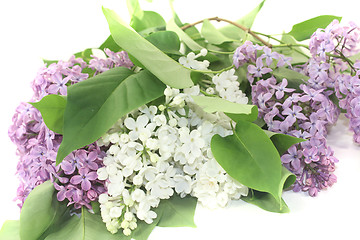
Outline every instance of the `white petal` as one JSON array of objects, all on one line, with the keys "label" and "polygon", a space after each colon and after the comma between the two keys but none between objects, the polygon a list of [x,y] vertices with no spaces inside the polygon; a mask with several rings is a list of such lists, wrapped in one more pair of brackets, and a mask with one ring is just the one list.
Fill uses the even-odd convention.
[{"label": "white petal", "polygon": [[148,124],[149,120],[149,119],[146,115],[142,115],[138,117],[136,121],[136,126],[139,128],[143,128]]},{"label": "white petal", "polygon": [[124,124],[129,130],[134,130],[136,126],[135,120],[133,118],[129,117],[125,119]]}]

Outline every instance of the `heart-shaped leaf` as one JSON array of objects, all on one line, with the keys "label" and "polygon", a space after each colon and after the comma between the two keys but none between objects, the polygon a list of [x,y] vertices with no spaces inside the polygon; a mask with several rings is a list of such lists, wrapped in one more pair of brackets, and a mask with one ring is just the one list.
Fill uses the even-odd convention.
[{"label": "heart-shaped leaf", "polygon": [[281,181],[281,162],[279,154],[271,141],[261,128],[254,124],[246,121],[240,120],[236,126],[233,135],[222,137],[219,135],[214,135],[211,141],[211,149],[214,156],[217,161],[229,175],[241,183],[253,189],[260,191],[269,193],[274,197],[277,202],[281,203],[281,194],[282,190]]}]

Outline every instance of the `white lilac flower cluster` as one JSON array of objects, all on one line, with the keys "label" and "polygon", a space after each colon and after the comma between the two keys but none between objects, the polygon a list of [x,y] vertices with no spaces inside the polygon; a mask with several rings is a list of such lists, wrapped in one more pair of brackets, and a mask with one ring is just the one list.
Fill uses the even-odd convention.
[{"label": "white lilac flower cluster", "polygon": [[[212,78],[212,82],[215,84],[215,88],[218,93],[218,95],[222,98],[231,102],[239,103],[242,104],[246,104],[248,103],[248,99],[246,96],[239,88],[240,84],[238,80],[237,82],[238,76],[234,75],[235,71],[234,67],[233,69],[221,73],[221,74],[217,75]],[[212,94],[213,91],[211,87],[206,90],[207,93]]]},{"label": "white lilac flower cluster", "polygon": [[188,68],[194,69],[197,70],[208,70],[208,69],[210,62],[207,60],[200,61],[196,60],[198,58],[202,56],[206,56],[208,52],[206,49],[202,49],[196,56],[195,53],[191,52],[186,55],[188,56],[183,56],[179,58],[179,63]]},{"label": "white lilac flower cluster", "polygon": [[[136,217],[150,224],[158,216],[152,209],[158,207],[161,199],[169,199],[174,193],[183,197],[190,195],[197,198],[200,203],[209,208],[225,207],[231,199],[237,199],[248,193],[248,188],[233,180],[216,161],[211,152],[210,143],[213,135],[218,134],[223,137],[232,134],[230,119],[223,113],[210,114],[205,112],[193,102],[191,95],[201,95],[199,85],[188,89],[180,90],[167,87],[164,92],[165,98],[165,104],[157,106],[144,106],[134,111],[118,121],[98,143],[109,148],[103,161],[104,167],[97,170],[99,180],[106,180],[107,193],[100,195],[99,199],[102,218],[110,232],[115,233],[122,228],[125,235],[129,235],[137,226]],[[234,71],[229,71],[220,76],[220,78],[235,80]],[[241,101],[247,104],[247,97]],[[220,79],[217,75],[214,79]]]}]

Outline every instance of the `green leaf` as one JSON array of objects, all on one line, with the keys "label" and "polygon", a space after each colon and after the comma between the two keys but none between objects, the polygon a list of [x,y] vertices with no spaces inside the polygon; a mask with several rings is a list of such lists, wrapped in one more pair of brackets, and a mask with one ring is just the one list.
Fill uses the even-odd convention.
[{"label": "green leaf", "polygon": [[138,220],[137,222],[138,226],[130,236],[136,240],[146,240],[156,226],[163,227],[196,227],[194,221],[194,215],[197,202],[195,198],[189,196],[182,198],[175,194],[170,199],[162,200],[157,208],[153,209],[157,214],[157,216],[151,224],[148,224],[143,221]]},{"label": "green leaf", "polygon": [[176,24],[174,19],[172,19],[167,23],[166,28],[166,29],[170,31],[174,31],[185,44],[188,47],[193,51],[195,51],[203,49],[203,47],[196,42],[187,34]]},{"label": "green leaf", "polygon": [[175,193],[170,199],[162,200],[161,201],[156,211],[162,213],[157,226],[162,227],[196,227],[194,220],[194,216],[197,203],[197,199],[193,197],[189,196],[182,198]]},{"label": "green leaf", "polygon": [[76,53],[73,55],[77,58],[81,58],[86,62],[88,62],[93,58],[91,57],[92,53],[92,49],[90,48],[85,49],[84,51]]},{"label": "green leaf", "polygon": [[[271,194],[250,189],[249,194],[248,196],[240,198],[243,200],[247,202],[255,205],[267,211],[281,213],[286,213],[290,212],[290,211],[287,205],[283,199],[281,197],[281,203],[278,202]],[[283,190],[289,187],[295,182],[296,178],[297,177],[290,172],[284,167],[282,167],[281,179],[280,186],[283,186]]]},{"label": "green leaf", "polygon": [[177,26],[181,27],[183,25],[181,21],[174,8],[173,4],[174,0],[169,0],[169,4],[173,15],[173,18],[175,22],[177,25]]},{"label": "green leaf", "polygon": [[155,28],[162,27],[166,26],[166,23],[164,19],[158,13],[151,11],[143,11],[143,13],[141,17],[135,16],[135,14],[132,18],[130,26],[136,31],[138,32],[143,31],[150,28]]},{"label": "green leaf", "polygon": [[[246,34],[244,31],[237,27],[233,25],[229,24],[218,30],[227,37],[228,37],[232,39],[245,39]],[[264,0],[255,8],[249,13],[240,19],[235,22],[238,23],[248,28],[251,28],[256,17],[259,11],[260,11],[264,4],[265,0]]]},{"label": "green leaf", "polygon": [[66,97],[58,95],[47,95],[40,100],[42,101],[30,103],[33,106],[39,110],[45,123],[48,128],[56,133],[61,134],[63,133],[64,113],[65,108],[66,104]]},{"label": "green leaf", "polygon": [[251,122],[256,120],[258,115],[258,110],[255,105],[251,105],[234,103],[221,98],[216,97],[198,96],[191,96],[196,104],[200,106],[205,112],[211,113],[218,112],[222,112],[226,113],[229,117],[235,121],[242,120],[250,121]]},{"label": "green leaf", "polygon": [[[137,228],[132,232],[131,237],[132,239],[139,240],[147,240],[151,233],[154,229],[158,223],[160,218],[159,217],[155,218],[151,224],[147,224],[146,222],[139,220],[137,222]],[[120,240],[122,240],[121,238]]]},{"label": "green leaf", "polygon": [[[302,50],[305,49],[297,46],[281,47],[279,47],[273,46],[274,51],[275,51],[284,55],[292,58],[291,63],[294,64],[300,64],[308,62],[308,61],[310,57]],[[287,34],[283,34],[281,40],[283,44],[287,44],[291,45],[298,44],[298,43],[291,35]]]},{"label": "green leaf", "polygon": [[335,16],[331,15],[323,15],[316,17],[302,22],[294,25],[291,30],[288,34],[292,35],[296,40],[301,41],[305,40],[310,38],[313,33],[319,28],[325,28],[335,19],[341,21],[342,18],[340,17]]},{"label": "green leaf", "polygon": [[48,67],[50,65],[54,63],[58,63],[58,60],[49,60],[43,59],[43,61],[46,65]]},{"label": "green leaf", "polygon": [[129,14],[131,17],[136,16],[140,18],[142,17],[143,13],[143,12],[138,1],[139,0],[126,0],[127,6],[129,13]]},{"label": "green leaf", "polygon": [[146,69],[135,74],[129,69],[122,67],[118,67],[107,71],[85,81],[77,83],[68,88],[68,92],[67,103],[64,114],[63,140],[59,148],[56,160],[57,165],[72,151],[92,143],[99,139],[118,119],[137,108],[163,95],[163,91],[167,87]]},{"label": "green leaf", "polygon": [[98,201],[94,201],[92,202],[91,203],[92,209],[95,214],[100,214],[100,203]]},{"label": "green leaf", "polygon": [[111,34],[106,40],[99,48],[99,49],[104,50],[106,48],[110,49],[111,51],[116,52],[120,51],[121,49],[116,43],[112,37]]},{"label": "green leaf", "polygon": [[56,208],[53,204],[53,196],[55,189],[51,181],[48,181],[34,188],[30,193],[23,205],[20,217],[20,236],[22,240],[37,240],[49,227],[52,223],[56,215]]},{"label": "green leaf", "polygon": [[203,22],[202,26],[201,33],[207,41],[213,44],[217,45],[221,44],[225,42],[229,42],[236,41],[232,39],[227,37],[221,33],[221,32],[212,25],[209,20],[205,19]]},{"label": "green leaf", "polygon": [[301,142],[306,141],[306,139],[298,138],[288,135],[279,133],[275,133],[270,131],[264,130],[264,131],[271,140],[275,146],[281,156],[282,155],[293,145]]},{"label": "green leaf", "polygon": [[70,210],[65,202],[61,202],[60,204],[57,198],[56,193],[54,193],[53,198],[53,205],[57,207],[54,208],[56,212],[54,219],[46,231],[36,240],[43,240],[49,235],[53,233],[58,231],[63,225],[69,221],[71,217],[70,212]]},{"label": "green leaf", "polygon": [[119,18],[115,12],[109,9],[103,8],[103,11],[108,21],[111,33],[116,43],[126,51],[132,55],[138,60],[153,74],[166,84],[175,88],[185,88],[193,86],[193,83],[190,76],[191,71],[183,67],[183,66],[176,62],[152,44],[144,39]]},{"label": "green leaf", "polygon": [[87,211],[86,209],[82,208],[82,213],[80,218],[76,215],[72,216],[71,219],[61,226],[57,232],[52,233],[45,238],[45,240],[62,240],[66,239],[83,240],[97,240],[101,239],[106,240],[130,240],[132,237],[127,237],[123,235],[121,231],[115,234],[111,234],[106,228],[105,224],[102,221],[101,216],[97,214],[93,214]]},{"label": "green leaf", "polygon": [[243,200],[248,203],[255,205],[267,211],[271,212],[282,213],[286,213],[290,212],[290,211],[287,205],[283,199],[281,199],[281,204],[282,208],[280,210],[280,205],[279,203],[271,194],[254,190],[250,190],[248,196],[240,198]]},{"label": "green leaf", "polygon": [[5,221],[1,229],[0,234],[0,240],[20,240],[19,227],[20,229],[20,221],[18,220],[7,220],[9,221]]},{"label": "green leaf", "polygon": [[283,78],[286,78],[288,82],[288,86],[286,87],[293,88],[299,90],[300,88],[299,89],[300,84],[304,84],[308,81],[309,77],[293,70],[283,67],[282,68],[278,68],[273,71],[272,74],[276,77],[278,81],[282,81]]},{"label": "green leaf", "polygon": [[219,135],[214,135],[211,141],[211,149],[214,156],[217,161],[230,176],[250,188],[260,191],[270,193],[279,203],[281,200],[281,196],[282,186],[280,186],[281,178],[281,162],[279,154],[271,141],[261,128],[254,124],[249,122],[240,120],[235,127],[234,134],[226,137],[222,137]]},{"label": "green leaf", "polygon": [[160,31],[151,34],[144,38],[147,40],[162,51],[166,53],[172,54],[183,55],[179,52],[180,46],[180,41],[178,36],[175,32],[169,31]]}]

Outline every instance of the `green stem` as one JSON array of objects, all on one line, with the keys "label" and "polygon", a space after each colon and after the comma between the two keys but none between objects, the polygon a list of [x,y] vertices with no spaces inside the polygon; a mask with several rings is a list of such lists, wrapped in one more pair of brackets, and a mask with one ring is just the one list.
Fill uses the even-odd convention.
[{"label": "green stem", "polygon": [[227,52],[219,51],[210,49],[206,49],[210,52],[221,54],[229,55],[234,53],[234,51],[232,52]]},{"label": "green stem", "polygon": [[214,95],[206,93],[207,92],[203,90],[201,89],[200,88],[200,92],[206,96],[211,97],[216,97],[216,95]]},{"label": "green stem", "polygon": [[334,54],[326,53],[327,56],[335,58],[339,58],[346,62],[347,62],[350,67],[352,71],[356,72],[358,70],[353,66],[354,62],[353,64],[352,60],[348,59],[341,51],[336,51],[336,53],[340,54],[338,55]]},{"label": "green stem", "polygon": [[285,44],[287,43],[283,44],[273,45],[273,48],[278,47],[290,47],[288,48],[297,47],[302,47],[308,49],[309,49],[309,46],[304,44]]},{"label": "green stem", "polygon": [[280,43],[284,44],[286,43],[276,38],[271,35],[266,34],[258,32],[253,32],[259,35],[264,36],[268,38],[276,41]]},{"label": "green stem", "polygon": [[[217,17],[213,17],[211,18],[207,18],[208,21],[212,20],[216,21],[221,22],[221,21],[226,22],[235,26],[239,28],[245,32],[251,35],[256,39],[258,40],[263,44],[271,48],[271,44],[267,42],[260,37],[254,32],[248,28],[236,22],[235,22],[225,19]],[[180,28],[183,30],[194,26],[203,22],[205,20],[201,20],[190,24],[188,24]]]},{"label": "green stem", "polygon": [[204,73],[214,74],[218,74],[231,69],[234,68],[234,65],[232,65],[230,66],[225,68],[217,71],[207,70],[196,70],[188,68],[190,70],[195,72]]},{"label": "green stem", "polygon": [[306,45],[302,44],[288,44],[283,41],[276,38],[270,35],[261,33],[259,32],[255,32],[256,34],[267,37],[268,38],[276,41],[280,43],[279,45],[273,45],[274,48],[279,47],[288,47],[298,53],[308,58],[310,58],[307,54],[303,53],[303,52],[293,48],[294,47],[298,47],[296,46],[303,47],[308,49],[310,48]]}]

